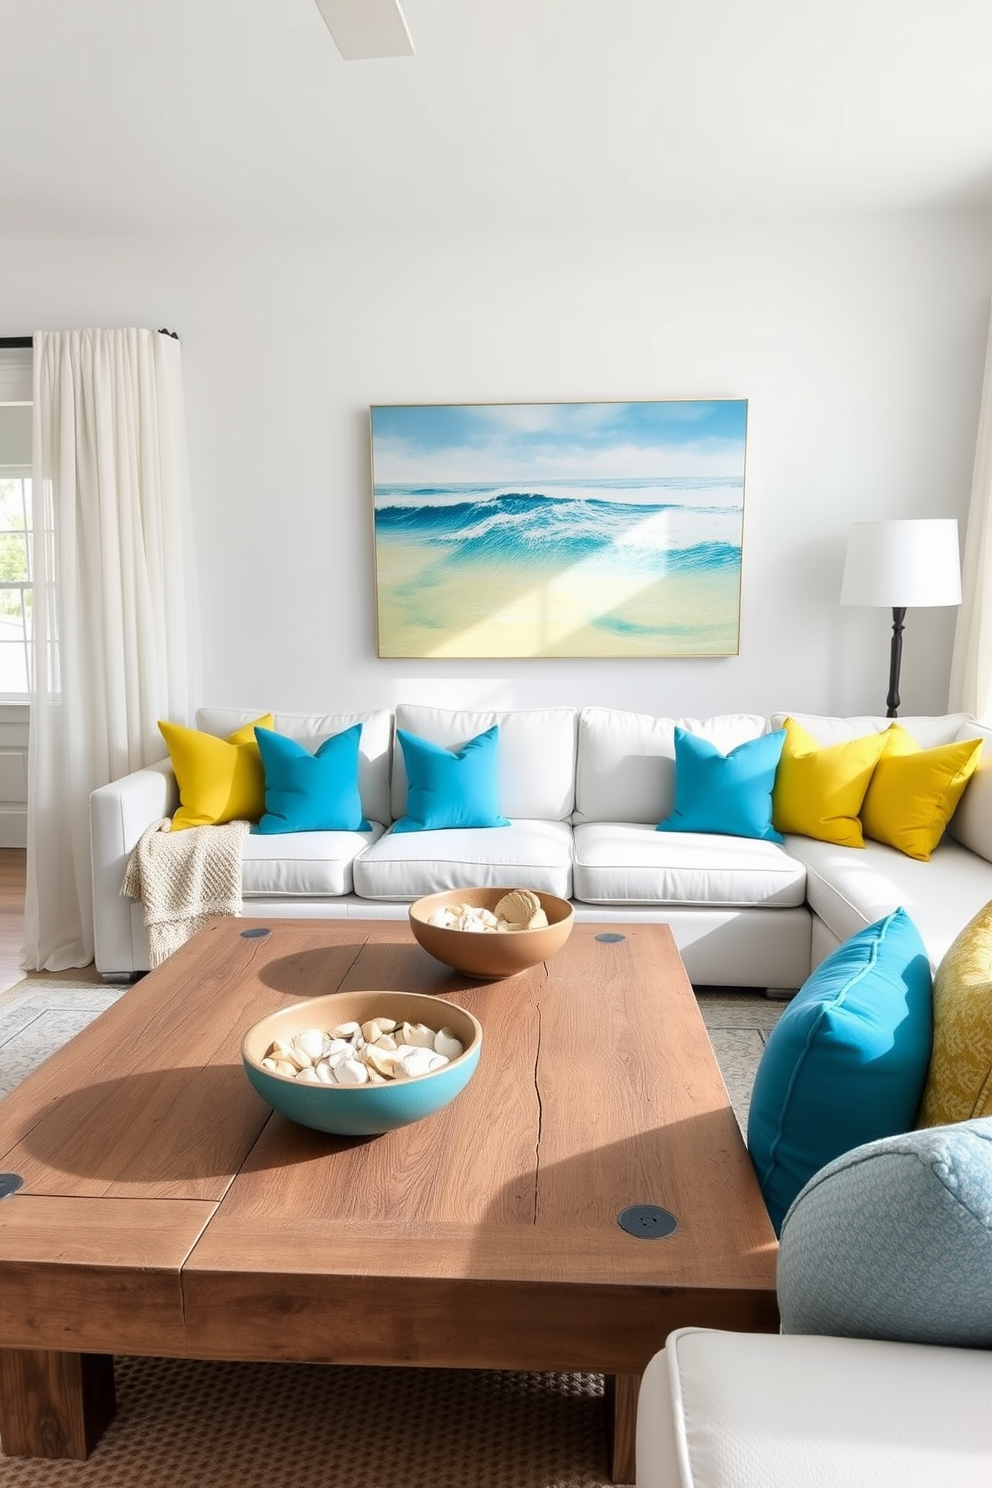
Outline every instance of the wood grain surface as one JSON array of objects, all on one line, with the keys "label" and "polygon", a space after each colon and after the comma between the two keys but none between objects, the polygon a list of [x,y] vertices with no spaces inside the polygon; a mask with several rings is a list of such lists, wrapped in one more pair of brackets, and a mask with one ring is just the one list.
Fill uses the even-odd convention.
[{"label": "wood grain surface", "polygon": [[0,1351],[0,1441],[6,1456],[34,1456],[46,1458],[86,1460],[116,1412],[116,1398],[112,1356],[6,1349]]}]

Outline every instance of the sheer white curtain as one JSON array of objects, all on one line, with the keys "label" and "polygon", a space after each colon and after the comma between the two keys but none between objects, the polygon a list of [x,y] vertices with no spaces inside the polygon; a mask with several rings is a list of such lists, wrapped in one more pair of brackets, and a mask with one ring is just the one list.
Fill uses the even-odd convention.
[{"label": "sheer white curtain", "polygon": [[990,331],[986,358],[972,486],[962,566],[962,604],[958,613],[952,658],[949,705],[952,710],[968,712],[987,720],[992,710],[992,335]]},{"label": "sheer white curtain", "polygon": [[179,342],[150,329],[37,333],[34,338],[34,544],[33,676],[29,754],[25,967],[60,970],[92,961],[93,941],[88,805],[91,790],[165,755],[157,719],[188,720],[197,689],[199,640]]}]

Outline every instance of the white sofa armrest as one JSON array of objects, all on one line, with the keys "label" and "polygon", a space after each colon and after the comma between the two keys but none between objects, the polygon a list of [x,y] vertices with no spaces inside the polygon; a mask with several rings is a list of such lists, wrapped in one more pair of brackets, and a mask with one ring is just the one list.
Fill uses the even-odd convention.
[{"label": "white sofa armrest", "polygon": [[637,1488],[894,1488],[933,1488],[939,1484],[975,1484],[992,1481],[992,1434],[988,1406],[992,1377],[992,1354],[982,1350],[884,1341],[803,1335],[748,1334],[685,1328],[675,1331],[645,1369],[637,1408]]},{"label": "white sofa armrest", "polygon": [[[107,978],[122,979],[147,966],[147,947],[134,944],[135,918],[131,902],[120,894],[128,858],[144,830],[154,821],[173,814],[179,805],[179,792],[170,759],[165,759],[95,790],[90,797],[90,825],[93,890],[95,961],[97,969]],[[136,928],[143,934],[140,918]]]}]

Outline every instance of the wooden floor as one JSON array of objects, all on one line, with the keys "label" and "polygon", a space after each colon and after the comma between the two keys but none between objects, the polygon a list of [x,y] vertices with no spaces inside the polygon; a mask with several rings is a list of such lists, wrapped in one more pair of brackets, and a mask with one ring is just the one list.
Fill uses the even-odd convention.
[{"label": "wooden floor", "polygon": [[21,963],[23,941],[26,868],[26,853],[22,849],[0,848],[0,991],[7,990],[26,975]]}]

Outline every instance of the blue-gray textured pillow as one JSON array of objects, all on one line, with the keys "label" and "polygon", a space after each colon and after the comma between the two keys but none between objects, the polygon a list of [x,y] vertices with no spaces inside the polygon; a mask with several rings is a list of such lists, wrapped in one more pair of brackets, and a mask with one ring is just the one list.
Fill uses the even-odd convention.
[{"label": "blue-gray textured pillow", "polygon": [[866,1144],[831,1163],[806,1185],[787,1213],[782,1226],[778,1264],[778,1293],[783,1331],[986,1348],[992,1347],[992,1118],[985,1117],[947,1126],[928,1128]]},{"label": "blue-gray textured pillow", "polygon": [[838,946],[811,974],[769,1035],[756,1074],[749,1107],[747,1146],[776,1232],[789,1205],[812,1175],[832,1160],[863,1143],[909,1130],[914,1124],[932,1050],[932,973],[919,931],[901,907]]}]

